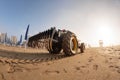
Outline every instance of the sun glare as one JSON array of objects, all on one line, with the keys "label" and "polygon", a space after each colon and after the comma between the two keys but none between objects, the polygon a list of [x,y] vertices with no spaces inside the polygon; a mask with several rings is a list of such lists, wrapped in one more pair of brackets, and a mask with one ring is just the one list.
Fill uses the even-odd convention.
[{"label": "sun glare", "polygon": [[108,46],[112,45],[114,37],[113,34],[112,27],[104,24],[101,24],[98,28],[98,38],[99,40],[103,40],[104,46]]}]

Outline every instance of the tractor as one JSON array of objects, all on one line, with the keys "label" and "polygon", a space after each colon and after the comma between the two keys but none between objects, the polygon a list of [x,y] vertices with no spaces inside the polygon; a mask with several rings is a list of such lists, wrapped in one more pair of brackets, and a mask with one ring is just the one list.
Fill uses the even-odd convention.
[{"label": "tractor", "polygon": [[60,51],[63,51],[65,55],[72,56],[70,55],[74,55],[78,53],[78,49],[80,48],[83,53],[84,51],[83,52],[84,48],[84,44],[80,45],[78,45],[78,41],[76,35],[72,32],[68,30],[60,30],[59,28],[57,31],[55,27],[53,27],[45,31],[41,32],[40,32],[37,34],[33,36],[29,37],[27,45],[29,46],[27,47],[38,48],[46,48],[49,52],[51,54],[58,54],[62,52]]}]

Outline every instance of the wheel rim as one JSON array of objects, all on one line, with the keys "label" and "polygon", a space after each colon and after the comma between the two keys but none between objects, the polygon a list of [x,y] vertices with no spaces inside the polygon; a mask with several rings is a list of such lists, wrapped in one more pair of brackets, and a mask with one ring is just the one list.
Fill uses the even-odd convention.
[{"label": "wheel rim", "polygon": [[70,41],[70,48],[73,54],[74,53],[75,55],[77,48],[77,41],[75,37],[72,37]]}]

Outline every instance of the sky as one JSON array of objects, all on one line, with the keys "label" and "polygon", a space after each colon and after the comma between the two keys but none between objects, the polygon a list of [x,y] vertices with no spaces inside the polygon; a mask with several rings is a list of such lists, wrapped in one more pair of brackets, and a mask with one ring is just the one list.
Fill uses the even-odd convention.
[{"label": "sky", "polygon": [[49,29],[51,27],[55,27],[58,29],[64,29],[69,30],[73,32],[77,35],[77,38],[83,42],[90,44],[92,46],[99,46],[98,41],[103,39],[104,45],[115,45],[120,44],[120,36],[119,38],[120,30],[119,32],[120,28],[120,0],[0,0],[0,32],[7,32],[8,36],[9,36],[13,35],[18,37],[18,40],[21,34],[24,36],[28,24],[30,24],[29,36],[30,34],[31,36],[38,33],[39,32]]}]

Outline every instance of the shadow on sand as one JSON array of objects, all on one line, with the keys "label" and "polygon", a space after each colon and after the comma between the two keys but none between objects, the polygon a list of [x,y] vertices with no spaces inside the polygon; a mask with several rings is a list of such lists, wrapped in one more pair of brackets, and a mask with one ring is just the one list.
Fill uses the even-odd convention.
[{"label": "shadow on sand", "polygon": [[0,59],[3,58],[7,58],[7,62],[9,59],[12,60],[14,62],[13,60],[18,59],[18,63],[19,61],[20,60],[27,61],[31,62],[29,61],[36,62],[41,62],[54,60],[61,59],[66,57],[68,57],[63,54],[64,53],[56,54],[52,54],[45,52],[47,53],[36,53],[22,52],[8,51],[4,50],[0,50]]}]

